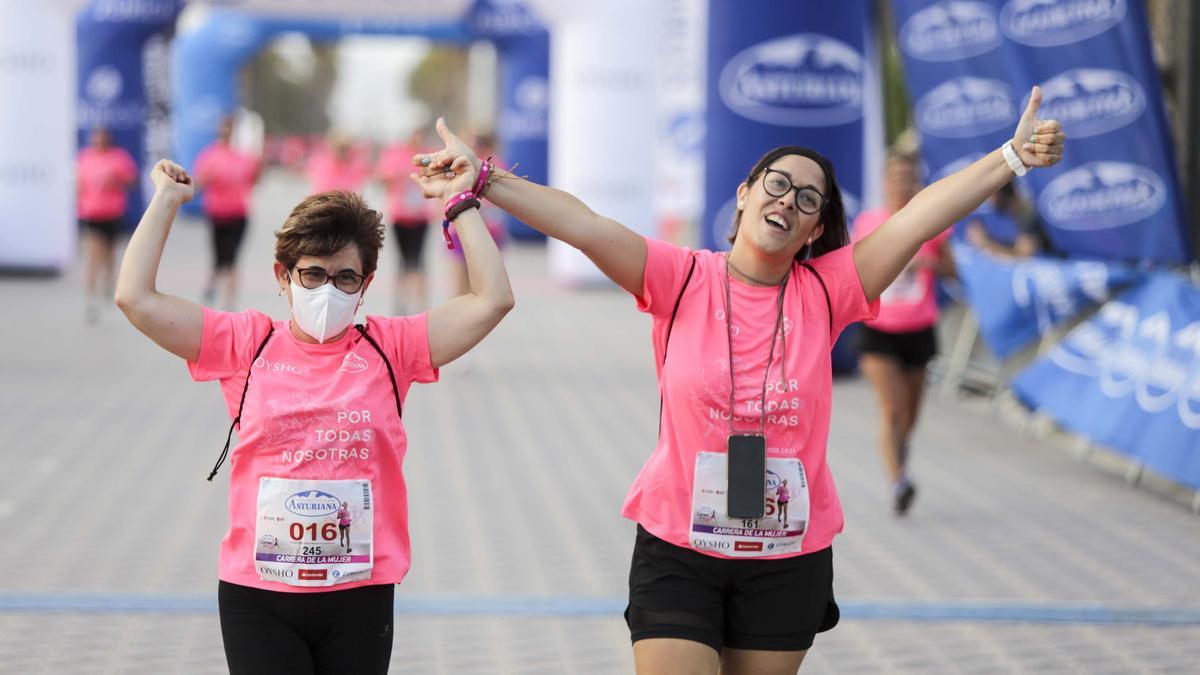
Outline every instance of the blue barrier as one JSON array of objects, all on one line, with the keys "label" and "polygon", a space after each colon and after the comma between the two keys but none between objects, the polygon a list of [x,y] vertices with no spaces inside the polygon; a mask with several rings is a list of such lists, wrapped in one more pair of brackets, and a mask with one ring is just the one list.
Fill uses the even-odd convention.
[{"label": "blue barrier", "polygon": [[1172,275],[1155,272],[1116,300],[1106,303],[1096,315],[1066,336],[1047,356],[1028,367],[1012,382],[1017,395],[1032,407],[1045,412],[1067,428],[1089,440],[1111,448],[1184,485],[1200,489],[1200,288]]}]

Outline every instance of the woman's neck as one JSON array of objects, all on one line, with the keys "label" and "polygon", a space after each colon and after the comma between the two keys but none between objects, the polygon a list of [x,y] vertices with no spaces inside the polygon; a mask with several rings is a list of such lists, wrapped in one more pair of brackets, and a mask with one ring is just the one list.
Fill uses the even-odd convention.
[{"label": "woman's neck", "polygon": [[755,285],[766,286],[777,285],[782,282],[790,270],[793,262],[793,258],[768,258],[754,254],[745,247],[739,247],[735,245],[727,255],[730,275],[743,282]]}]

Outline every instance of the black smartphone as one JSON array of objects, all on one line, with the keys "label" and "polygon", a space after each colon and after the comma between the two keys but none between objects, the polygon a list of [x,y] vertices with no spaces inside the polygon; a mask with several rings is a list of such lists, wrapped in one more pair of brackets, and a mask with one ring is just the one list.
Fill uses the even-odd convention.
[{"label": "black smartphone", "polygon": [[728,437],[728,460],[727,513],[730,518],[745,519],[759,519],[765,516],[765,476],[766,454],[765,437],[758,434],[733,434]]}]

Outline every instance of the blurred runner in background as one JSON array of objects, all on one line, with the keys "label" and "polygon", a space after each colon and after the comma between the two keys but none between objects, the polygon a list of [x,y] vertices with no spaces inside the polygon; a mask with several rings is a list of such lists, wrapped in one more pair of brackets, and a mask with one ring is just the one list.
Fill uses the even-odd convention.
[{"label": "blurred runner in background", "polygon": [[115,282],[114,249],[116,239],[122,227],[128,206],[128,194],[137,179],[136,163],[127,151],[114,145],[111,130],[97,124],[90,132],[89,145],[80,151],[77,160],[77,186],[78,216],[81,227],[81,242],[84,259],[85,320],[90,324],[98,321],[100,304],[108,306],[111,302]]},{"label": "blurred runner in background", "polygon": [[237,256],[246,231],[251,194],[259,176],[261,165],[259,158],[235,149],[231,144],[234,123],[232,117],[227,117],[219,124],[217,140],[202,151],[196,161],[196,175],[202,194],[202,206],[211,226],[213,257],[212,273],[204,293],[205,305],[214,304],[219,286],[222,295],[220,306],[228,311],[235,309],[238,283],[236,264]]}]

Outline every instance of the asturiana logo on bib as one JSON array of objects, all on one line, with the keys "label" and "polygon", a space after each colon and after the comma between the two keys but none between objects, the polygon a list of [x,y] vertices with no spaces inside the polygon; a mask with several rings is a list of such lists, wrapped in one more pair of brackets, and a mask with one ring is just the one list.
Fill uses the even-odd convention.
[{"label": "asturiana logo on bib", "polygon": [[1001,8],[1000,18],[1001,28],[1010,39],[1030,46],[1041,47],[1065,45],[1081,41],[1102,33],[1120,22],[1126,14],[1126,0],[1010,0]]},{"label": "asturiana logo on bib", "polygon": [[993,9],[987,2],[975,1],[950,0],[937,3],[915,13],[900,27],[899,36],[901,49],[912,58],[928,61],[951,61],[983,54],[999,46],[1001,42],[997,18]]},{"label": "asturiana logo on bib", "polygon": [[308,517],[318,517],[336,513],[340,507],[341,502],[338,498],[328,493],[317,490],[306,490],[292,495],[286,499],[285,504],[287,510],[297,515]]},{"label": "asturiana logo on bib", "polygon": [[970,77],[960,77],[945,82],[931,90],[917,102],[915,109],[917,124],[922,132],[938,137],[961,138],[975,136],[1005,128],[1013,124],[1018,115],[1009,86],[1003,81]]},{"label": "asturiana logo on bib", "polygon": [[1089,137],[1105,133],[1127,125],[1141,116],[1146,107],[1146,96],[1143,88],[1130,74],[1116,70],[1086,68],[1068,70],[1042,83],[1043,99],[1038,117],[1060,121],[1073,138]]},{"label": "asturiana logo on bib", "polygon": [[1141,165],[1119,162],[1093,162],[1064,173],[1049,183],[1043,191],[1039,200],[1039,209],[1055,227],[1072,230],[1093,230],[1113,228],[1139,221],[1156,213],[1165,204],[1167,192],[1165,182],[1153,171]]},{"label": "asturiana logo on bib", "polygon": [[863,58],[860,51],[846,43],[825,35],[803,33],[768,40],[746,49],[731,58],[721,72],[718,88],[722,101],[737,114],[755,121],[784,126],[829,126],[848,123],[861,118],[863,93]]}]

